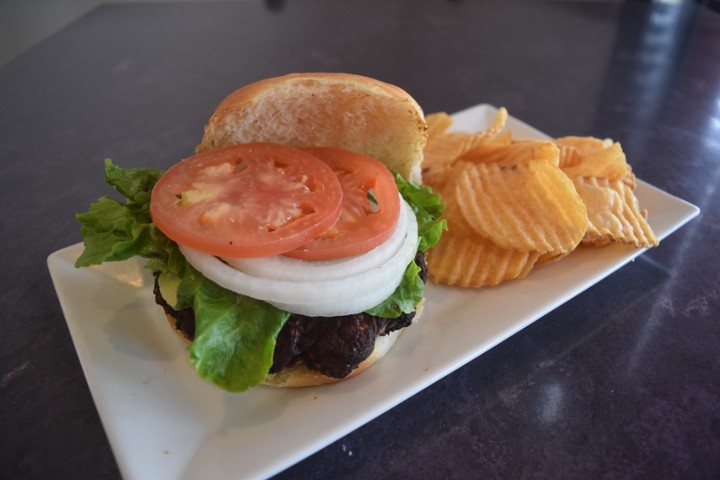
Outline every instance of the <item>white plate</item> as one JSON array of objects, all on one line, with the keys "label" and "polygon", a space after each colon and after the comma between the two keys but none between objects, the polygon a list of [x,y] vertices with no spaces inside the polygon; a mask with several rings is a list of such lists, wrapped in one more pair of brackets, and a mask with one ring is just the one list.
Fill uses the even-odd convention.
[{"label": "white plate", "polygon": [[[123,476],[128,479],[223,478],[261,478],[275,474],[366,423],[476,357],[597,282],[643,252],[619,246],[576,252],[559,262],[535,270],[523,280],[476,291],[428,285],[425,315],[419,324],[407,329],[387,356],[367,372],[355,378],[329,386],[292,390],[261,387],[242,394],[226,393],[196,376],[187,359],[186,349],[169,331],[163,314],[153,301],[151,276],[141,268],[142,262],[134,260],[78,270],[72,264],[83,248],[76,244],[51,254],[47,262],[68,326],[97,408]],[[650,211],[650,223],[659,238],[664,238],[699,213],[698,208],[640,181],[636,190],[642,206]],[[456,114],[455,129],[474,130],[484,128],[494,117],[496,108],[480,105]],[[542,133],[512,118],[508,122],[517,139],[544,137]]]}]

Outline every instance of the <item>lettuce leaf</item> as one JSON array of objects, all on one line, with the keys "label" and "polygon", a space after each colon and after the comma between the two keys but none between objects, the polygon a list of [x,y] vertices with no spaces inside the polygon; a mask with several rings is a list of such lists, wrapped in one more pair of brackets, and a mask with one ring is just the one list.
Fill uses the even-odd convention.
[{"label": "lettuce leaf", "polygon": [[424,295],[424,284],[419,276],[420,268],[415,262],[411,262],[406,269],[401,283],[397,288],[394,293],[380,304],[364,312],[378,317],[391,318],[397,318],[403,313],[410,313],[414,311],[417,305],[422,299]]},{"label": "lettuce leaf", "polygon": [[[265,378],[272,364],[276,338],[290,314],[264,302],[226,290],[206,278],[187,262],[176,245],[154,226],[149,212],[150,194],[154,185],[162,174],[161,170],[145,168],[120,168],[107,159],[105,163],[105,181],[126,198],[124,203],[105,196],[92,204],[88,212],[76,214],[84,241],[84,251],[76,261],[76,267],[84,267],[110,261],[122,261],[137,255],[147,259],[146,268],[159,273],[159,284],[164,297],[176,309],[193,308],[196,321],[196,336],[190,347],[190,360],[200,376],[229,391],[241,392],[260,384]],[[444,220],[439,220],[443,207],[439,197],[428,188],[414,185],[395,174],[398,189],[414,210],[418,221],[420,249],[424,251],[436,244],[445,227]],[[387,300],[367,311],[373,315],[394,318],[413,311],[423,296],[424,286],[418,275],[419,268],[413,261],[406,269],[402,283]]]},{"label": "lettuce leaf", "polygon": [[277,336],[287,320],[290,314],[266,303],[249,297],[237,294],[221,287],[206,278],[189,265],[178,289],[179,302],[191,304],[195,314],[196,322],[195,338],[190,347],[190,360],[200,376],[231,392],[240,392],[260,384],[266,377],[273,362],[273,356]]},{"label": "lettuce leaf", "polygon": [[416,216],[418,224],[418,231],[420,239],[419,250],[424,252],[437,244],[443,232],[448,228],[445,220],[440,218],[446,206],[442,203],[440,195],[435,193],[428,187],[415,184],[406,180],[395,172],[395,178],[399,192],[412,208]]},{"label": "lettuce leaf", "polygon": [[110,159],[105,159],[105,181],[126,197],[126,203],[122,203],[107,196],[102,197],[91,205],[88,213],[81,213],[75,216],[80,223],[85,249],[74,265],[80,267],[99,264],[106,261],[118,261],[127,259],[137,255],[147,258],[164,258],[164,249],[155,243],[158,232],[152,224],[149,212],[150,190],[162,173],[155,169],[128,169],[124,171],[113,164]]},{"label": "lettuce leaf", "polygon": [[137,168],[123,169],[106,160],[105,165],[105,180],[126,198],[125,204],[104,196],[91,205],[89,211],[75,216],[80,223],[85,248],[75,264],[79,268],[109,261],[119,261],[138,256],[148,259],[145,267],[160,274],[160,288],[167,300],[173,299],[177,310],[192,306],[196,319],[196,337],[190,348],[191,362],[202,377],[229,391],[241,392],[261,383],[270,369],[277,335],[290,314],[261,301],[240,295],[222,288],[207,279],[188,264],[175,243],[169,239],[152,224],[149,209],[150,191],[162,173],[158,170]]},{"label": "lettuce leaf", "polygon": [[[437,244],[443,231],[447,229],[445,220],[440,218],[444,208],[439,195],[432,192],[431,188],[416,185],[406,180],[400,175],[395,172],[395,181],[402,196],[413,209],[418,223],[419,245],[419,250],[424,251]],[[406,270],[401,283],[392,295],[380,304],[365,312],[373,315],[388,318],[397,318],[403,313],[411,313],[424,296],[424,284],[419,277],[420,268],[415,262],[411,262]]]}]

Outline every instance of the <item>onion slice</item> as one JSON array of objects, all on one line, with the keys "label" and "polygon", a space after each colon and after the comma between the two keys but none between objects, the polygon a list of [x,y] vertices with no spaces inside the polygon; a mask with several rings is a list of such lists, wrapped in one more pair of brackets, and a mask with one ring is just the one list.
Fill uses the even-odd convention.
[{"label": "onion slice", "polygon": [[215,257],[180,245],[181,251],[191,265],[215,283],[234,292],[265,301],[290,312],[313,316],[334,316],[358,313],[377,305],[390,296],[401,282],[407,265],[413,260],[417,251],[418,241],[417,222],[411,208],[403,200],[402,210],[407,222],[407,230],[400,246],[389,258],[380,264],[352,274],[330,280],[316,280],[312,272],[312,266],[304,280],[280,280],[251,274],[239,271]]},{"label": "onion slice", "polygon": [[295,281],[305,281],[336,280],[348,277],[376,267],[388,261],[399,249],[405,240],[407,232],[408,216],[405,210],[410,208],[401,200],[400,214],[393,235],[387,240],[369,252],[352,257],[334,260],[320,261],[307,261],[280,255],[257,258],[224,258],[225,262],[236,269],[251,275],[271,279]]}]

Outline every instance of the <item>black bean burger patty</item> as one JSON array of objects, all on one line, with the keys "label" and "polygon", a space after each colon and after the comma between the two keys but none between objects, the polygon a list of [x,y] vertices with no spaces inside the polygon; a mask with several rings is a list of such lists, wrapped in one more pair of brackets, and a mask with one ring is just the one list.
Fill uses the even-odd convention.
[{"label": "black bean burger patty", "polygon": [[[372,353],[377,335],[385,335],[410,325],[416,313],[402,314],[396,318],[385,318],[363,313],[333,317],[314,317],[292,314],[277,337],[273,361],[270,373],[277,373],[285,368],[295,366],[301,362],[311,369],[325,375],[336,378],[344,378],[349,374]],[[195,319],[193,309],[187,308],[179,311],[172,308],[161,295],[156,274],[154,288],[155,300],[175,322],[175,327],[186,339],[193,341],[195,333]],[[419,276],[424,283],[427,278],[427,268],[423,252],[418,252],[414,260],[421,269]]]}]

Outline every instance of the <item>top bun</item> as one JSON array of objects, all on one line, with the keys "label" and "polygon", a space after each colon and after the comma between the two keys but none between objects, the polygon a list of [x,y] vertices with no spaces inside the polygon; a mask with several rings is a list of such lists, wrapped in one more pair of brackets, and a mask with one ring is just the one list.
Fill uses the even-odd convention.
[{"label": "top bun", "polygon": [[410,95],[399,87],[363,76],[340,73],[297,73],[258,81],[236,90],[222,101],[206,125],[202,143],[195,149],[199,153],[215,148],[240,143],[265,141],[297,147],[322,146],[343,148],[372,156],[415,183],[421,183],[421,165],[427,137],[427,128],[422,109]]}]

